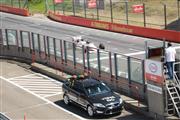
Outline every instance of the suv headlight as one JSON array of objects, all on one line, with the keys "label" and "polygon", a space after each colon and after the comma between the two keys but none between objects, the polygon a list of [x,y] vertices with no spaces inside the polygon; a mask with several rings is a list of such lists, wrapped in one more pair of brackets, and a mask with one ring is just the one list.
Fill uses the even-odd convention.
[{"label": "suv headlight", "polygon": [[124,103],[123,102],[122,98],[119,98],[119,99],[120,104]]},{"label": "suv headlight", "polygon": [[96,107],[104,107],[102,108],[106,107],[102,104],[100,103],[94,103],[93,106]]}]

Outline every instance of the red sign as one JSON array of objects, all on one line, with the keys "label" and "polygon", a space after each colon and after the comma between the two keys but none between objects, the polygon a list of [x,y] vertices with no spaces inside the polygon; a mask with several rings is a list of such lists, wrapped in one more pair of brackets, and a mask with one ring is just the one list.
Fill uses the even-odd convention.
[{"label": "red sign", "polygon": [[134,5],[132,6],[133,12],[134,13],[143,13],[144,12],[144,8],[143,5]]},{"label": "red sign", "polygon": [[162,67],[162,63],[158,61],[155,61],[147,59],[145,62],[145,75],[147,80],[152,81],[158,83],[162,83],[163,82]]},{"label": "red sign", "polygon": [[96,0],[88,0],[88,8],[96,8]]},{"label": "red sign", "polygon": [[64,2],[64,0],[54,0],[55,5],[56,4]]}]

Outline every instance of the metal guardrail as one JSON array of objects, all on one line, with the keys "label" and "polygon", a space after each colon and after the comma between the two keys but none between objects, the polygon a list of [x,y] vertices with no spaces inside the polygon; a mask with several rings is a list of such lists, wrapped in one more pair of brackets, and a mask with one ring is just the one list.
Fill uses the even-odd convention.
[{"label": "metal guardrail", "polygon": [[[50,36],[45,35],[27,31],[19,31],[11,29],[4,29],[0,30],[2,38],[1,41],[3,45],[3,50],[1,47],[1,56],[12,56],[32,60],[32,62],[39,62],[50,66],[56,69],[72,73],[72,74],[76,74],[84,72],[88,72],[92,76],[98,79],[107,80],[107,83],[114,84],[111,86],[128,94],[137,97],[138,95],[142,100],[146,98],[145,92],[144,65],[144,61],[140,59],[135,58],[116,53],[113,53],[109,51],[103,51],[103,52],[98,49],[95,50],[91,53],[88,48],[76,46],[73,42],[71,42]],[[87,50],[85,53],[85,49]]]}]

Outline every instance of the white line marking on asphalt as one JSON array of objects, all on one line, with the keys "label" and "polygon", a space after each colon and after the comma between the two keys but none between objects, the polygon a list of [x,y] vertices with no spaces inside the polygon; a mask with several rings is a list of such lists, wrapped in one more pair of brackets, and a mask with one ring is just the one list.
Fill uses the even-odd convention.
[{"label": "white line marking on asphalt", "polygon": [[144,54],[146,52],[144,51],[140,51],[138,52],[125,54],[124,55],[128,56],[137,55]]},{"label": "white line marking on asphalt", "polygon": [[64,93],[62,92],[60,92],[55,94],[43,96],[45,98],[57,95],[60,95]]},{"label": "white line marking on asphalt", "polygon": [[131,48],[128,50],[135,51],[141,51],[136,49]]},{"label": "white line marking on asphalt", "polygon": [[18,78],[27,77],[31,76],[32,75],[36,75],[34,74],[30,74],[26,75],[20,76],[9,78],[9,80]]},{"label": "white line marking on asphalt", "polygon": [[74,113],[69,111],[65,109],[60,106],[59,106],[52,102],[47,99],[44,98],[36,94],[31,91],[30,91],[27,89],[26,89],[19,85],[14,83],[15,82],[9,81],[10,80],[1,76],[0,77],[1,79],[6,81],[7,82],[8,82],[16,86],[17,87],[18,87],[27,92],[43,100],[57,108],[58,108],[64,111],[64,112],[68,112],[66,113],[71,114],[76,117],[82,120],[88,120],[78,115],[74,114]]}]

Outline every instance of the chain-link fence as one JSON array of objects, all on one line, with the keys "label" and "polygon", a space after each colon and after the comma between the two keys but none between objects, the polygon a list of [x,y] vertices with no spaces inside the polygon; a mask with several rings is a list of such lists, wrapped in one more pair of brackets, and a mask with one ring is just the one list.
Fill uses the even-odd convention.
[{"label": "chain-link fence", "polygon": [[5,5],[19,8],[28,8],[28,0],[0,0],[0,5]]},{"label": "chain-link fence", "polygon": [[[162,2],[156,1],[148,2],[148,0],[131,0],[127,1],[111,0],[65,0],[60,3],[56,3],[55,4],[53,0],[46,0],[49,10],[53,10],[54,12],[59,13],[66,15],[70,15],[80,17],[84,17],[86,18],[98,20],[111,22],[116,23],[133,25],[147,27],[155,28],[159,28],[162,29],[167,27],[167,25],[176,20],[180,17],[178,15],[179,11],[179,7],[178,5],[180,1],[174,0],[168,1],[170,0],[165,0]],[[89,1],[95,1],[95,6],[90,6]],[[142,9],[139,12],[138,9]],[[137,7],[139,6],[140,8]]]},{"label": "chain-link fence", "polygon": [[45,13],[49,10],[53,11],[57,14],[62,14],[72,16],[82,17],[95,20],[99,20],[104,21],[116,23],[133,25],[145,27],[155,28],[166,29],[168,25],[173,23],[175,21],[180,18],[179,15],[179,5],[180,1],[178,0],[157,0],[159,1],[152,0],[154,1],[146,0],[93,0],[0,0],[1,5],[6,5],[21,8],[25,8],[29,9],[30,13],[34,14],[35,13]]}]

